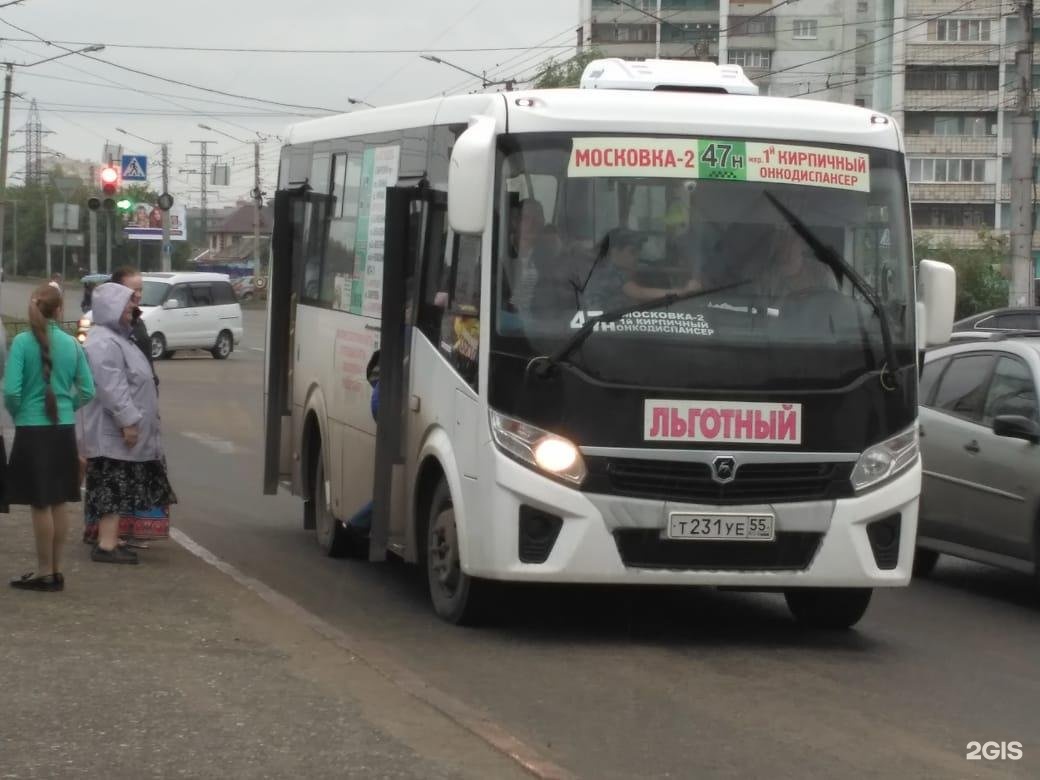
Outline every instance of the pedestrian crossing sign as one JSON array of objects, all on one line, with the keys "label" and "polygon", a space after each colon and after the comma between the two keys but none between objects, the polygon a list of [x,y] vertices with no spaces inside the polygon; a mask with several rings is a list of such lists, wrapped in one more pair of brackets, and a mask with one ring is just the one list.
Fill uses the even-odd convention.
[{"label": "pedestrian crossing sign", "polygon": [[143,155],[122,155],[122,175],[121,177],[123,181],[147,181],[147,156]]}]

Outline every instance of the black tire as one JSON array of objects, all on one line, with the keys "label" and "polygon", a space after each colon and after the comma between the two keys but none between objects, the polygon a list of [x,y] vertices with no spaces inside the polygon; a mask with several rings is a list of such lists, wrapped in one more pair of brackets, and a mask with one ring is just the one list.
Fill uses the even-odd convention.
[{"label": "black tire", "polygon": [[915,554],[912,573],[913,577],[926,578],[931,575],[935,568],[940,554],[936,551],[919,547],[915,548]]},{"label": "black tire", "polygon": [[871,588],[799,588],[785,591],[785,599],[790,610],[798,622],[808,627],[832,630],[843,630],[851,628],[864,616],[873,592]]},{"label": "black tire", "polygon": [[171,359],[174,355],[175,356],[177,351],[175,350],[167,350],[164,354],[163,358],[167,359]]},{"label": "black tire", "polygon": [[348,551],[349,543],[347,532],[340,521],[335,518],[327,504],[324,493],[325,474],[323,449],[319,441],[314,457],[312,476],[310,501],[313,508],[315,523],[315,538],[320,548],[331,558],[343,557]]},{"label": "black tire", "polygon": [[423,557],[431,600],[435,613],[447,622],[459,625],[476,625],[486,617],[489,603],[491,583],[471,577],[462,571],[460,559],[452,498],[447,483],[442,479],[434,492],[425,529],[425,547]]},{"label": "black tire", "polygon": [[160,333],[153,333],[150,337],[150,350],[152,360],[159,360],[165,358],[168,354],[166,347],[166,342],[164,336]]},{"label": "black tire", "polygon": [[214,345],[210,352],[215,359],[222,360],[227,358],[233,350],[233,338],[231,333],[225,330],[220,332]]}]

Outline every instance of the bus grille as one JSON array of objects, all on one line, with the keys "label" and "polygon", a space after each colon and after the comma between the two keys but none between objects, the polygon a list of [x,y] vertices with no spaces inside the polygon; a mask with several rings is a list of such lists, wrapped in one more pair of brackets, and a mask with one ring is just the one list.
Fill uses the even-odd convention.
[{"label": "bus grille", "polygon": [[734,481],[722,485],[712,478],[710,465],[704,463],[594,457],[586,457],[589,476],[582,488],[588,492],[717,505],[773,503],[826,500],[851,496],[853,492],[850,477],[854,464],[849,462],[785,463],[752,463],[739,465]]},{"label": "bus grille", "polygon": [[778,532],[773,542],[672,540],[662,537],[661,529],[622,529],[614,532],[615,541],[624,566],[638,568],[684,570],[803,570],[810,565],[824,534],[812,532]]}]

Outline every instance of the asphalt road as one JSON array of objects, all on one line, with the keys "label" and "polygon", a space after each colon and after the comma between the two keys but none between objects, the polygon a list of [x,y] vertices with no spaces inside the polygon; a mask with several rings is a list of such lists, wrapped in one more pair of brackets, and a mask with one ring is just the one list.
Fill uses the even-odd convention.
[{"label": "asphalt road", "polygon": [[[370,644],[438,690],[447,691],[550,759],[583,778],[804,777],[1039,777],[1040,771],[1040,609],[1026,577],[943,558],[933,578],[903,590],[879,592],[856,631],[838,634],[804,632],[793,625],[780,596],[729,592],[542,588],[507,593],[496,625],[474,631],[447,626],[432,615],[419,573],[400,563],[377,564],[322,558],[311,534],[302,530],[300,503],[290,496],[261,496],[262,312],[248,312],[246,343],[225,362],[203,353],[183,353],[159,365],[165,445],[179,499],[174,524],[219,557],[343,631]],[[965,760],[971,741],[1020,741],[1022,760]],[[316,731],[316,739],[335,739],[336,734]]]}]

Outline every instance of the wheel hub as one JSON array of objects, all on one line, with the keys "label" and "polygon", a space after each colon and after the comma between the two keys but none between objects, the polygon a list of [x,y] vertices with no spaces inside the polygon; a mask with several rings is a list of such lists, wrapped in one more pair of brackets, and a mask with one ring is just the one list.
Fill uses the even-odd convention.
[{"label": "wheel hub", "polygon": [[457,546],[457,537],[454,520],[451,510],[439,513],[432,529],[429,548],[430,565],[439,585],[446,593],[451,594],[457,589],[461,572]]}]

